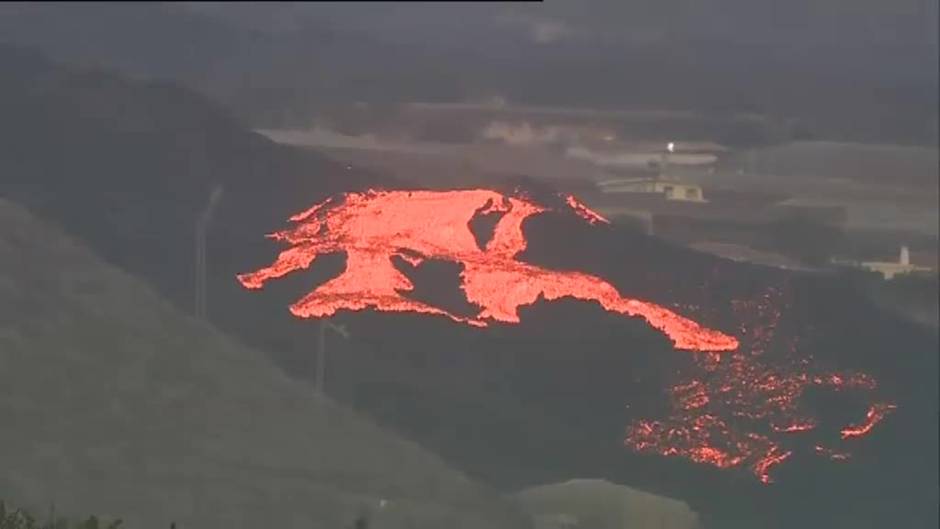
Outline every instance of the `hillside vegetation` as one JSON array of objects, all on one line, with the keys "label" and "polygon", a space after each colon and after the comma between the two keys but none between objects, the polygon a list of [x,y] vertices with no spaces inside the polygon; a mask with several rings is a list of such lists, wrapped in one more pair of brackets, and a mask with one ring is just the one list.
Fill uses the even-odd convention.
[{"label": "hillside vegetation", "polygon": [[44,522],[40,521],[34,513],[18,508],[13,508],[0,499],[0,529],[121,529],[123,521],[119,519],[104,521],[93,515],[81,520],[71,520],[67,518],[58,516],[51,510]]},{"label": "hillside vegetation", "polygon": [[696,514],[683,502],[650,494],[603,480],[583,479],[528,488],[514,495],[536,518],[538,529],[554,529],[564,526],[559,523],[573,523],[575,528],[594,529],[631,529],[637,527],[680,529],[699,529],[700,525]]},{"label": "hillside vegetation", "polygon": [[[342,528],[361,512],[370,512],[381,527],[493,529],[527,527],[528,520],[434,456],[330,402],[316,399],[306,387],[288,380],[260,354],[184,316],[145,285],[95,257],[91,252],[15,205],[0,200],[0,421],[4,426],[0,440],[0,497],[41,512],[53,501],[60,513],[88,513],[124,519],[128,528],[166,528],[172,519],[184,527],[214,528]],[[388,500],[385,509],[378,509],[379,499]]]}]

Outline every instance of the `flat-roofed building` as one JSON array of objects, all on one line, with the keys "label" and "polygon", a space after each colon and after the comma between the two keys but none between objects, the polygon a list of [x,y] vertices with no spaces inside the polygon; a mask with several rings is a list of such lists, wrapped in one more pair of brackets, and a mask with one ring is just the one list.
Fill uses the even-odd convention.
[{"label": "flat-roofed building", "polygon": [[642,193],[657,194],[668,200],[673,200],[695,202],[707,202],[702,187],[697,184],[659,178],[626,178],[599,182],[598,186],[601,192],[607,194],[632,193]]}]

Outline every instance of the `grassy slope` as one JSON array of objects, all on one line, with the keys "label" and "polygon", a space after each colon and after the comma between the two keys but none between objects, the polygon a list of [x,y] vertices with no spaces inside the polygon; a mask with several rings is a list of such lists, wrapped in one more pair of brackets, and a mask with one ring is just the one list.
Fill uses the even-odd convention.
[{"label": "grassy slope", "polygon": [[55,500],[59,511],[123,516],[134,527],[164,527],[173,519],[187,527],[341,527],[380,498],[390,499],[382,527],[525,527],[526,520],[434,456],[331,403],[317,400],[304,386],[288,380],[257,353],[180,314],[154,292],[16,206],[2,200],[0,210],[0,421],[5,425],[0,436],[0,495],[38,509]]},{"label": "grassy slope", "polygon": [[546,529],[552,527],[552,521],[570,517],[578,521],[578,527],[605,529],[624,529],[636,527],[645,527],[661,529],[694,529],[698,523],[697,516],[682,502],[650,494],[602,480],[573,480],[567,482],[534,487],[523,490],[516,495],[520,503],[533,513]]}]

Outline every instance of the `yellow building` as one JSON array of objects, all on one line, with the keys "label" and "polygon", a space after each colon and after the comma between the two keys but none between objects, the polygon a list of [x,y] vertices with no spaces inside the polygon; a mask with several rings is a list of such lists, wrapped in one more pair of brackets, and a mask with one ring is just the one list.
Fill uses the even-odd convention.
[{"label": "yellow building", "polygon": [[696,184],[656,178],[635,178],[633,179],[621,179],[599,182],[598,186],[602,192],[607,194],[620,193],[643,193],[658,194],[669,200],[692,202],[707,202],[701,186]]}]

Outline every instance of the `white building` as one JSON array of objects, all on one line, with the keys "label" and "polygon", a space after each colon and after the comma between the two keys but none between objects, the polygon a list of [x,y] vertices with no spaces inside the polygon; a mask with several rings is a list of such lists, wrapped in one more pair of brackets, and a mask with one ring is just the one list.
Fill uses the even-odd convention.
[{"label": "white building", "polygon": [[928,267],[911,264],[910,259],[910,253],[907,246],[901,246],[899,254],[899,258],[897,262],[881,261],[869,261],[857,263],[849,263],[870,271],[880,273],[885,280],[889,280],[898,275],[913,273],[929,273],[934,270]]}]

